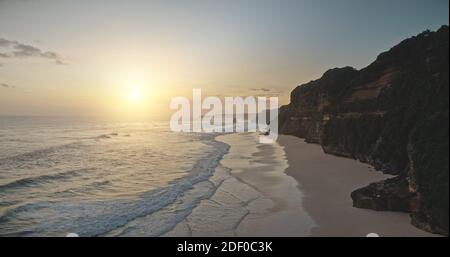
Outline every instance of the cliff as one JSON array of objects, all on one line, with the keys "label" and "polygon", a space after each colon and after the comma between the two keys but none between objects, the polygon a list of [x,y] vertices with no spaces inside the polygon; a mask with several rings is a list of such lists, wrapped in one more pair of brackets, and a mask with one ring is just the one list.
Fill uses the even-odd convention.
[{"label": "cliff", "polygon": [[444,26],[435,32],[426,31],[406,40],[378,56],[374,62],[365,68],[358,70],[348,67],[328,70],[321,78],[296,87],[291,93],[289,104],[280,108],[279,121],[280,132],[304,138],[307,142],[320,143],[326,153],[357,159],[371,164],[377,169],[397,176],[393,179],[377,182],[352,192],[351,196],[356,207],[410,212],[413,225],[430,232],[448,235],[449,221],[449,172],[448,157],[449,67],[449,26]]}]

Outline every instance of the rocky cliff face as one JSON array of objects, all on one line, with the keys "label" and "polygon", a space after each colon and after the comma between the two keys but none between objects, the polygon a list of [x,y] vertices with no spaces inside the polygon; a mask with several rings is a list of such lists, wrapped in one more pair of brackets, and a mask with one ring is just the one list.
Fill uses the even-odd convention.
[{"label": "rocky cliff face", "polygon": [[384,172],[398,176],[392,179],[375,183],[352,192],[355,207],[412,212],[412,224],[428,231],[448,235],[449,219],[448,115],[449,109],[449,26],[444,26],[435,32],[427,31],[405,40],[388,51],[380,54],[374,62],[364,69],[358,70],[348,67],[329,70],[319,79],[297,87],[292,91],[290,104],[280,108],[279,123],[280,132],[304,138],[307,142],[320,143],[326,153],[358,159],[371,164],[376,168]]}]

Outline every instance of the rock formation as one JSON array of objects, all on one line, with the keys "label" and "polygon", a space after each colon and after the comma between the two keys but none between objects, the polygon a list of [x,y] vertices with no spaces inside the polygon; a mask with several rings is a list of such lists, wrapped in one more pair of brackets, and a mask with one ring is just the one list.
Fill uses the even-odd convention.
[{"label": "rock formation", "polygon": [[448,235],[449,221],[449,181],[448,140],[449,90],[449,26],[444,26],[435,32],[427,31],[403,41],[388,51],[380,54],[372,64],[360,70],[347,67],[328,70],[321,78],[299,86],[292,91],[289,104],[280,108],[279,121],[280,133],[301,137],[311,143],[320,143],[326,153],[357,159],[371,164],[377,169],[397,176],[392,179],[375,183],[353,192],[351,196],[356,207],[410,212],[413,225],[430,232]]}]

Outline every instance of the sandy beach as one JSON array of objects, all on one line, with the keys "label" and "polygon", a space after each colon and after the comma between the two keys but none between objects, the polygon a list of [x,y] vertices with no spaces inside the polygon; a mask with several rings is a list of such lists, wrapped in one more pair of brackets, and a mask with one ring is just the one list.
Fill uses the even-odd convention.
[{"label": "sandy beach", "polygon": [[201,200],[191,213],[163,236],[359,236],[363,237],[370,233],[376,233],[382,236],[429,236],[433,235],[413,227],[410,223],[409,215],[405,213],[383,212],[354,208],[350,196],[351,191],[368,183],[390,177],[372,169],[369,165],[350,159],[325,154],[319,145],[304,143],[302,139],[290,136],[280,136],[276,144],[259,144],[257,134],[227,134],[215,138],[230,145],[230,150],[223,158],[209,181],[217,188],[210,198]]},{"label": "sandy beach", "polygon": [[277,141],[284,147],[288,161],[287,174],[295,178],[299,183],[299,187],[304,195],[302,201],[304,209],[314,220],[317,225],[311,231],[311,236],[363,236],[369,233],[376,233],[382,236],[432,236],[434,235],[418,229],[410,224],[409,214],[396,212],[383,212],[354,208],[350,196],[352,191],[367,184],[390,177],[375,170],[367,164],[350,159],[324,154],[320,145],[306,143],[298,137],[281,135]]},{"label": "sandy beach", "polygon": [[228,134],[215,138],[230,145],[230,150],[223,158],[210,180],[217,188],[214,194],[208,199],[203,199],[191,213],[171,231],[163,236],[308,236],[315,223],[303,209],[301,200],[303,196],[298,187],[298,182],[292,177],[287,175],[283,172],[288,167],[284,152],[281,146],[277,144],[259,144],[257,134]]}]

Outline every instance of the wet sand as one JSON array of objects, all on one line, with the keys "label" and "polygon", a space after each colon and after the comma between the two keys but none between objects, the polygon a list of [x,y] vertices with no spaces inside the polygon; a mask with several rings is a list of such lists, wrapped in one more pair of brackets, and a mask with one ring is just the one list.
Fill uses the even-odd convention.
[{"label": "wet sand", "polygon": [[375,181],[390,177],[372,169],[370,166],[351,159],[325,154],[319,145],[304,143],[302,139],[290,136],[279,136],[278,143],[268,144],[258,143],[258,135],[254,134],[231,134],[218,136],[216,139],[230,145],[229,151],[223,158],[208,182],[216,189],[210,197],[201,200],[188,216],[178,223],[175,228],[163,236],[264,236],[268,237],[281,236],[365,236],[370,233],[376,233],[382,236],[432,236],[410,225],[409,215],[405,213],[389,212],[380,212],[352,207],[351,192],[355,189]]},{"label": "wet sand", "polygon": [[301,200],[303,196],[295,179],[285,173],[287,166],[286,156],[281,146],[277,144],[258,144],[258,135],[254,134],[232,134],[219,136],[215,139],[230,144],[230,150],[223,158],[210,180],[217,188],[214,194],[209,199],[203,199],[191,213],[171,231],[164,236],[264,236],[268,237],[277,236],[308,236],[311,230],[315,225],[312,219],[303,209]]},{"label": "wet sand", "polygon": [[288,161],[287,174],[295,178],[299,183],[299,187],[304,195],[302,201],[304,209],[313,219],[317,225],[311,229],[311,236],[364,236],[370,233],[376,233],[382,236],[432,236],[434,235],[418,229],[410,224],[409,214],[394,212],[382,212],[356,208],[352,207],[352,201],[350,195],[352,191],[367,184],[390,177],[375,170],[368,165],[354,160],[325,154],[320,146],[316,144],[307,144],[300,138],[282,135],[278,139],[278,143],[284,147]]}]

